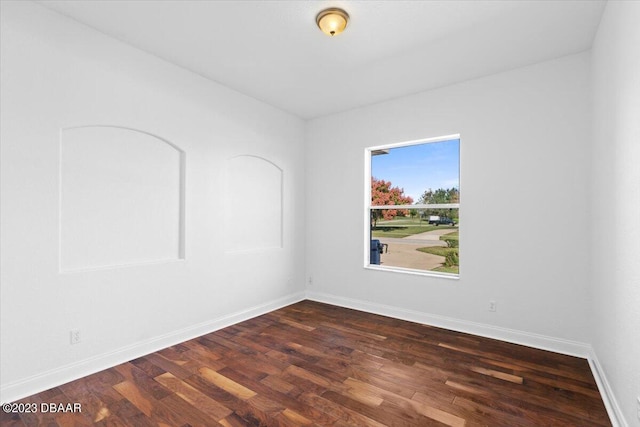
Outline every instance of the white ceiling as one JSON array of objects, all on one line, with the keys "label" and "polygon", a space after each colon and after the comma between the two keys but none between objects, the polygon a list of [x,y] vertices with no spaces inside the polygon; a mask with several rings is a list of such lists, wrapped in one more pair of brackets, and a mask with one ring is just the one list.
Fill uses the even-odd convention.
[{"label": "white ceiling", "polygon": [[[605,5],[604,0],[468,1],[309,1],[194,1],[46,0],[39,4],[73,18],[117,39],[246,94],[303,118],[313,118],[546,60],[590,49]],[[343,34],[333,38],[324,35],[315,25],[315,16],[321,9],[331,6],[343,7],[352,17],[349,26]]]}]

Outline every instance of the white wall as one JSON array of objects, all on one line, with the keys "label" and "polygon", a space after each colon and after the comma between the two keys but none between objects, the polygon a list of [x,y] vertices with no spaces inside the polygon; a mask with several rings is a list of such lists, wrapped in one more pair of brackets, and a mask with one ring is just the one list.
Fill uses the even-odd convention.
[{"label": "white wall", "polygon": [[[303,297],[304,284],[304,125],[303,121],[127,46],[31,2],[2,2],[1,209],[1,358],[2,401],[8,401],[205,332]],[[243,252],[225,250],[236,247],[233,234],[225,234],[225,179],[229,159],[241,155],[255,156],[255,161],[276,166],[278,179],[269,179],[277,188],[254,188],[255,192],[280,195],[282,200],[270,207],[266,220],[258,206],[249,219],[277,223],[279,235],[243,240]],[[144,132],[176,146],[177,152],[166,145],[159,151],[148,147],[163,147],[163,142],[142,141],[134,135],[131,140],[100,131],[76,140],[62,129],[98,125]],[[104,150],[102,161],[82,151],[83,142]],[[82,343],[70,346],[70,329],[80,329]],[[252,250],[251,242],[274,241],[278,244]],[[61,249],[72,255],[70,265],[60,263]],[[184,154],[183,190],[180,185],[180,149]],[[155,245],[154,233],[163,234],[162,248]],[[124,231],[118,236],[95,227]],[[184,249],[177,242],[183,232]],[[157,215],[149,210],[158,203]]]},{"label": "white wall", "polygon": [[593,127],[592,234],[592,271],[594,327],[593,345],[599,366],[607,380],[609,390],[614,398],[620,418],[624,417],[629,425],[640,425],[636,399],[640,396],[640,24],[640,2],[608,1],[594,44],[592,55],[592,74],[594,114]]},{"label": "white wall", "polygon": [[[584,320],[588,318],[588,245],[589,119],[589,53],[584,53],[310,121],[308,128],[306,157],[307,173],[307,275],[313,279],[308,289],[312,298],[371,310],[586,356],[590,334]],[[460,280],[453,280],[363,269],[364,147],[447,135],[461,133]],[[497,313],[488,313],[488,301],[497,300]]]}]

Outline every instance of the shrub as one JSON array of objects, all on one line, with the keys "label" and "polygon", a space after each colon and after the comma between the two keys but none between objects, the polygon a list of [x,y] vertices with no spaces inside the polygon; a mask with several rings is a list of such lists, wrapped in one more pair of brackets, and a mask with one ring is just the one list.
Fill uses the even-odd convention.
[{"label": "shrub", "polygon": [[447,254],[445,258],[445,263],[443,264],[447,267],[459,266],[459,255],[457,249],[456,251],[452,251]]},{"label": "shrub", "polygon": [[445,241],[448,247],[451,248],[458,248],[459,246],[459,239],[457,238],[446,237],[442,237],[441,240]]}]

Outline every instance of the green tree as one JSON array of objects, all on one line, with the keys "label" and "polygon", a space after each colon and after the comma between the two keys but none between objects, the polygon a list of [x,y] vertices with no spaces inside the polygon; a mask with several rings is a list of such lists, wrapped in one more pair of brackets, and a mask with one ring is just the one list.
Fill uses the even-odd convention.
[{"label": "green tree", "polygon": [[424,192],[417,202],[420,204],[440,204],[459,203],[459,189],[455,188],[445,189],[441,188],[434,191],[430,189]]},{"label": "green tree", "polygon": [[[436,190],[429,189],[421,195],[418,201],[419,204],[448,204],[459,203],[460,199],[459,189],[453,187],[448,189],[440,188]],[[430,209],[422,211],[422,215],[427,217],[431,215],[445,216],[454,219],[457,223],[458,217],[458,209]]]}]

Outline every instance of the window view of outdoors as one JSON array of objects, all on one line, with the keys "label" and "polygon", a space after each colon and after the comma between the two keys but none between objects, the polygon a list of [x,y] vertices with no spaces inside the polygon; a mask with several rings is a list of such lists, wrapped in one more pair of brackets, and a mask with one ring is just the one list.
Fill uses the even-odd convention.
[{"label": "window view of outdoors", "polygon": [[385,267],[446,273],[455,275],[459,274],[459,205],[460,201],[459,180],[459,139],[422,143],[386,149],[371,150],[371,204],[369,208],[371,222],[370,235],[371,243],[369,264]]}]

